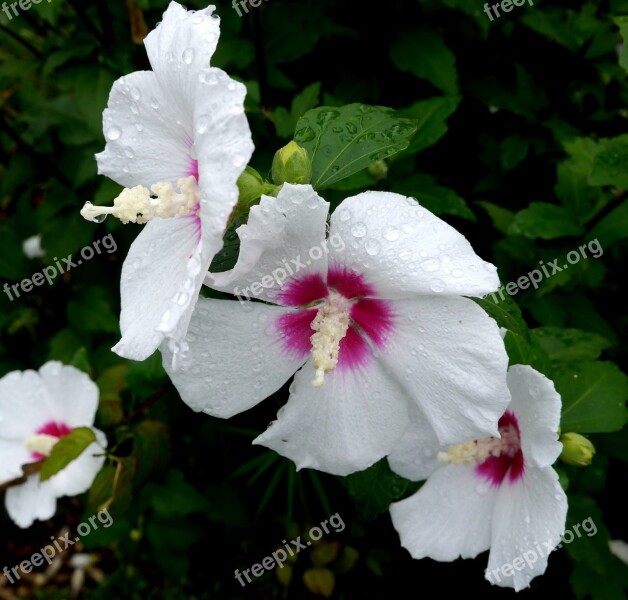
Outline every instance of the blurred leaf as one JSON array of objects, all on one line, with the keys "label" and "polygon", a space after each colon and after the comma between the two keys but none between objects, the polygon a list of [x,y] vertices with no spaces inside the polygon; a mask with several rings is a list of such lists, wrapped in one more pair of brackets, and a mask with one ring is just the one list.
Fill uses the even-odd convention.
[{"label": "blurred leaf", "polygon": [[158,515],[167,518],[179,516],[183,516],[206,511],[208,507],[208,501],[201,495],[197,489],[185,481],[182,473],[172,468],[168,473],[166,480],[163,485],[149,484],[151,492],[149,499],[151,505]]},{"label": "blurred leaf", "polygon": [[623,39],[623,43],[622,50],[619,60],[619,64],[628,72],[628,16],[619,16],[614,18],[614,22],[619,26],[621,35]]},{"label": "blurred leaf", "polygon": [[91,444],[97,441],[94,431],[88,427],[79,427],[74,429],[67,435],[59,439],[55,444],[50,454],[44,461],[40,473],[40,481],[45,481],[63,469],[82,454],[85,449]]},{"label": "blurred leaf", "polygon": [[313,108],[318,104],[321,84],[317,82],[308,86],[299,94],[295,96],[292,102],[290,111],[282,107],[277,108],[271,115],[271,119],[275,125],[278,137],[290,138],[294,135],[296,124],[305,112]]},{"label": "blurred leaf", "polygon": [[527,208],[516,213],[514,220],[509,229],[509,234],[520,235],[533,239],[539,238],[548,240],[566,236],[577,236],[583,233],[582,227],[565,208],[552,204],[537,202],[532,202]]},{"label": "blurred leaf", "polygon": [[622,189],[628,189],[628,134],[623,135],[612,139],[601,140],[597,151],[594,158],[591,172],[589,176],[589,181],[591,185],[612,185]]},{"label": "blurred leaf", "polygon": [[303,575],[303,581],[305,586],[312,594],[326,598],[330,598],[334,592],[335,582],[335,576],[331,570],[324,568],[309,568]]},{"label": "blurred leaf", "polygon": [[553,361],[560,362],[593,361],[598,358],[603,350],[611,346],[610,342],[600,335],[576,329],[567,329],[556,327],[540,327],[530,331],[532,336],[539,341],[541,346]]},{"label": "blurred leaf", "polygon": [[404,114],[417,120],[417,131],[413,137],[407,149],[403,151],[404,155],[415,154],[436,143],[448,131],[447,120],[456,110],[461,100],[460,96],[442,96],[419,101],[407,108],[402,110],[399,114]]},{"label": "blurred leaf", "polygon": [[614,209],[600,221],[599,221],[586,237],[590,240],[598,240],[603,249],[619,241],[624,240],[628,237],[628,201],[624,201],[621,205]]},{"label": "blurred leaf", "polygon": [[85,333],[113,333],[117,334],[119,331],[118,320],[112,309],[110,301],[108,299],[108,295],[104,289],[99,287],[90,287],[85,290],[77,297],[69,301],[68,306],[68,319],[75,330]]},{"label": "blurred leaf", "polygon": [[294,141],[307,150],[312,162],[312,186],[316,189],[322,189],[363,169],[373,162],[391,156],[408,146],[410,137],[416,130],[416,123],[411,119],[398,117],[391,109],[360,104],[352,104],[338,108],[320,107],[309,111],[298,121]]}]

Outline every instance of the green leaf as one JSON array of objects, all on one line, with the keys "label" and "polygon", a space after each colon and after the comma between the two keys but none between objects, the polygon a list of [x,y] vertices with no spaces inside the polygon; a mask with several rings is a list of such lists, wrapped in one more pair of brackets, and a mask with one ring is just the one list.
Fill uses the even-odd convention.
[{"label": "green leaf", "polygon": [[114,313],[107,293],[103,288],[95,287],[90,287],[83,293],[69,302],[67,307],[68,319],[73,328],[79,332],[90,333],[113,333],[117,334],[119,331],[118,318]]},{"label": "green leaf", "polygon": [[158,486],[151,486],[150,503],[158,515],[164,517],[183,516],[206,511],[208,507],[208,501],[199,492],[196,488],[186,482],[183,475],[180,471],[174,469],[169,471],[165,484]]},{"label": "green leaf", "polygon": [[488,214],[492,221],[495,228],[500,232],[506,234],[510,226],[514,220],[515,215],[514,211],[502,207],[487,201],[477,201],[477,204],[481,206]]},{"label": "green leaf", "polygon": [[390,50],[391,59],[399,69],[413,73],[416,77],[429,80],[433,85],[447,94],[454,95],[458,93],[458,87],[455,56],[447,46],[441,36],[434,31],[423,28],[416,31],[397,34]]},{"label": "green leaf", "polygon": [[369,520],[374,518],[381,513],[388,509],[392,502],[417,490],[421,485],[407,480],[392,472],[386,459],[382,459],[370,468],[341,478],[342,482],[356,502],[362,517]]},{"label": "green leaf", "polygon": [[572,216],[570,212],[563,207],[552,204],[539,202],[532,202],[529,207],[515,214],[515,218],[509,229],[509,234],[522,235],[531,239],[539,238],[548,240],[566,236],[577,236],[583,234],[583,228]]},{"label": "green leaf", "polygon": [[80,347],[74,354],[69,363],[70,365],[75,367],[88,374],[90,373],[90,366],[88,358],[86,349],[84,347]]},{"label": "green leaf", "polygon": [[460,96],[442,96],[419,101],[400,112],[417,120],[417,131],[412,138],[409,146],[403,153],[404,155],[415,154],[436,143],[449,130],[446,121],[456,110],[461,100]]},{"label": "green leaf", "polygon": [[518,335],[522,336],[525,340],[529,340],[529,330],[521,314],[521,310],[515,301],[501,289],[496,292],[490,294],[485,298],[470,298],[479,305],[496,321],[498,325]]},{"label": "green leaf", "polygon": [[554,379],[557,391],[561,394],[563,403],[561,429],[566,432],[570,431],[581,433],[611,432],[621,429],[628,420],[628,412],[625,405],[628,394],[628,382],[625,374],[613,362],[593,362],[589,363],[579,363],[557,370]]},{"label": "green leaf", "polygon": [[611,245],[628,237],[628,201],[624,201],[621,205],[614,209],[595,225],[587,236],[588,241],[597,239],[602,248],[606,248]]},{"label": "green leaf", "polygon": [[341,107],[320,107],[309,111],[298,121],[294,141],[307,150],[312,163],[312,186],[316,189],[322,189],[363,169],[373,162],[390,156],[406,148],[410,138],[416,130],[416,122],[412,119],[399,117],[389,108],[359,104],[352,104]]},{"label": "green leaf", "polygon": [[[7,227],[0,227],[0,277],[14,281],[22,279],[28,275],[25,258],[22,249],[22,245],[14,231]],[[15,298],[15,291],[10,291],[13,298]],[[21,296],[22,291],[18,288],[18,292]]]},{"label": "green leaf", "polygon": [[611,185],[621,189],[628,189],[628,133],[615,138],[603,140],[599,142],[598,150],[594,158],[591,172],[589,176],[589,183],[592,185]]},{"label": "green leaf", "polygon": [[600,335],[576,329],[568,329],[557,327],[541,327],[531,330],[532,337],[537,339],[552,361],[559,362],[593,361],[598,358],[603,350],[610,347],[611,343]]},{"label": "green leaf", "polygon": [[40,481],[45,481],[62,470],[82,454],[85,449],[91,444],[97,441],[94,431],[88,427],[80,427],[72,430],[68,435],[61,438],[54,446],[50,454],[43,463],[40,473]]},{"label": "green leaf", "polygon": [[619,16],[614,18],[614,22],[619,26],[621,35],[624,41],[621,54],[619,58],[619,64],[628,72],[628,16]]},{"label": "green leaf", "polygon": [[295,96],[292,102],[290,111],[283,107],[276,108],[271,115],[271,119],[275,125],[276,131],[278,136],[284,138],[288,138],[292,137],[299,119],[304,113],[317,105],[319,101],[321,83],[317,82],[308,86],[299,94]]},{"label": "green leaf", "polygon": [[557,196],[565,207],[571,214],[576,215],[581,223],[586,223],[595,215],[599,207],[600,194],[599,190],[593,188],[589,185],[587,176],[574,170],[571,165],[571,161],[566,161],[557,166],[557,183],[554,189]]}]

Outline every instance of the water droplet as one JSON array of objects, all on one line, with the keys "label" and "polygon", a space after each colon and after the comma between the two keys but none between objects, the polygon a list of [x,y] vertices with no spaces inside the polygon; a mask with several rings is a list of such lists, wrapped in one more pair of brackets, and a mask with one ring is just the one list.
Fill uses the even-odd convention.
[{"label": "water droplet", "polygon": [[158,109],[159,107],[159,103],[157,99],[154,96],[150,98],[150,106],[154,109]]},{"label": "water droplet", "polygon": [[459,278],[463,276],[464,274],[464,272],[460,269],[456,268],[454,269],[453,269],[451,273],[453,277]]},{"label": "water droplet", "polygon": [[352,226],[351,231],[352,235],[357,238],[360,238],[365,236],[367,232],[367,227],[364,223],[360,222],[356,223]]},{"label": "water droplet", "polygon": [[141,95],[140,91],[137,87],[133,87],[130,91],[131,97],[136,101],[140,99]]},{"label": "water droplet", "polygon": [[122,132],[119,128],[115,126],[112,126],[107,129],[106,133],[106,137],[110,140],[114,141],[120,138]]},{"label": "water droplet", "polygon": [[340,220],[344,222],[345,222],[350,219],[350,215],[351,216],[348,210],[344,210],[340,212]]},{"label": "water droplet", "polygon": [[207,42],[211,44],[217,40],[217,36],[215,33],[211,32],[207,35],[206,40]]},{"label": "water droplet", "polygon": [[199,14],[195,15],[192,21],[193,23],[197,25],[203,23],[204,21],[204,17],[201,15],[197,15]]},{"label": "water droplet", "polygon": [[196,129],[197,133],[201,135],[205,133],[208,127],[209,123],[209,117],[206,115],[201,115],[197,118]]},{"label": "water droplet", "polygon": [[237,168],[244,166],[246,162],[246,159],[241,156],[237,156],[233,158],[233,165]]},{"label": "water droplet", "polygon": [[380,250],[380,243],[374,239],[370,238],[365,241],[364,248],[368,255],[374,256],[378,254]]},{"label": "water droplet", "polygon": [[140,132],[144,130],[144,128],[143,124],[142,124],[138,122],[138,123],[135,124],[135,126],[138,132]]},{"label": "water droplet", "polygon": [[394,227],[388,227],[384,232],[384,238],[389,241],[395,241],[399,238],[400,234],[399,230]]},{"label": "water droplet", "polygon": [[430,288],[433,292],[438,293],[444,291],[446,286],[444,282],[440,279],[433,279],[430,283]]},{"label": "water droplet", "polygon": [[423,261],[420,265],[423,270],[427,272],[435,272],[441,269],[441,265],[439,259],[430,259]]},{"label": "water droplet", "polygon": [[195,56],[195,52],[193,48],[188,48],[183,51],[182,55],[182,59],[184,63],[190,65],[193,61]]}]

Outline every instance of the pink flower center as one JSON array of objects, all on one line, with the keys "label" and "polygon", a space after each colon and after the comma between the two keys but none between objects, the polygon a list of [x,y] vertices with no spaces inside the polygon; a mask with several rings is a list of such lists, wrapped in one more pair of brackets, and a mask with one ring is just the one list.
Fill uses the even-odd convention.
[{"label": "pink flower center", "polygon": [[343,266],[330,266],[326,282],[319,273],[296,276],[288,283],[277,297],[278,303],[300,309],[293,313],[284,315],[278,319],[278,326],[282,334],[282,342],[286,352],[304,358],[312,351],[311,338],[314,332],[312,325],[321,307],[327,304],[338,304],[339,299],[344,301],[349,317],[349,325],[339,344],[337,367],[341,369],[356,369],[366,365],[371,355],[369,344],[380,349],[393,326],[393,312],[388,302],[373,298],[374,292],[361,274],[357,274]]},{"label": "pink flower center", "polygon": [[517,482],[524,474],[524,458],[521,446],[520,432],[516,416],[509,410],[499,420],[498,427],[501,437],[499,441],[499,452],[492,455],[475,467],[475,472],[495,486],[501,485],[507,476],[510,483]]},{"label": "pink flower center", "polygon": [[[53,437],[59,439],[68,435],[73,429],[64,423],[50,421],[45,424],[36,431],[34,435],[44,435]],[[45,459],[46,455],[36,452],[32,452],[31,456],[35,461],[39,461]]]}]

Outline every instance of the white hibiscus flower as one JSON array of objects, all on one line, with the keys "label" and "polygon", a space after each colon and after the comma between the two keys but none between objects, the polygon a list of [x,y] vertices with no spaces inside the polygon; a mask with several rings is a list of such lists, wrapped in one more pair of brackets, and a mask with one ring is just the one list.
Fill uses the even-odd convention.
[{"label": "white hibiscus flower", "polygon": [[114,207],[100,207],[87,203],[80,213],[89,220],[100,220],[110,213],[126,222],[147,223],[130,248],[122,270],[121,285],[121,340],[113,349],[118,355],[141,361],[151,355],[165,338],[177,354],[186,331],[204,276],[215,254],[220,250],[228,219],[238,199],[237,180],[254,150],[243,106],[246,87],[227,76],[222,70],[208,66],[220,33],[218,17],[213,14],[214,6],[198,11],[188,11],[176,2],[171,2],[160,24],[144,40],[153,71],[134,72],[114,82],[103,118],[104,131],[107,141],[105,150],[96,156],[100,173],[127,187],[114,202]]},{"label": "white hibiscus flower", "polygon": [[81,494],[88,490],[105,460],[104,452],[107,442],[105,435],[97,429],[92,427],[98,405],[98,388],[87,375],[74,367],[51,361],[42,366],[38,372],[32,370],[11,372],[0,379],[0,482],[8,482],[23,476],[22,466],[44,460],[50,453],[57,441],[78,427],[91,427],[99,443],[90,444],[81,455],[62,470],[42,483],[38,473],[29,475],[24,483],[10,487],[6,491],[5,503],[9,515],[16,524],[23,528],[29,527],[36,519],[43,520],[51,518],[55,514],[57,498]]},{"label": "white hibiscus flower", "polygon": [[166,351],[163,362],[184,401],[196,410],[227,418],[255,405],[278,390],[296,372],[288,403],[279,413],[277,421],[255,440],[294,460],[298,468],[311,467],[341,475],[365,468],[387,455],[408,426],[408,411],[414,407],[431,425],[442,443],[454,443],[474,435],[497,435],[497,421],[508,401],[506,382],[507,359],[497,325],[475,303],[461,295],[484,295],[499,286],[495,268],[478,258],[464,236],[409,198],[385,192],[367,192],[343,201],[331,217],[330,238],[325,240],[329,206],[310,186],[285,184],[277,198],[265,197],[251,210],[248,224],[237,229],[241,242],[239,259],[233,271],[210,275],[214,288],[236,294],[256,296],[267,303],[200,299],[192,319],[187,339],[190,350],[176,373],[169,367],[170,355]]},{"label": "white hibiscus flower", "polygon": [[[552,382],[529,366],[515,365],[508,370],[508,383],[512,400],[499,422],[500,438],[477,439],[460,445],[441,449],[428,424],[414,416],[413,424],[388,458],[391,468],[400,475],[415,480],[429,478],[416,494],[391,506],[392,521],[400,536],[402,544],[414,558],[430,557],[440,561],[452,561],[459,557],[472,558],[490,548],[486,578],[494,584],[519,590],[529,586],[531,580],[545,571],[549,552],[558,545],[565,527],[567,500],[552,466],[562,450],[558,437],[561,402]],[[431,435],[432,451],[426,453],[425,446]]]}]

